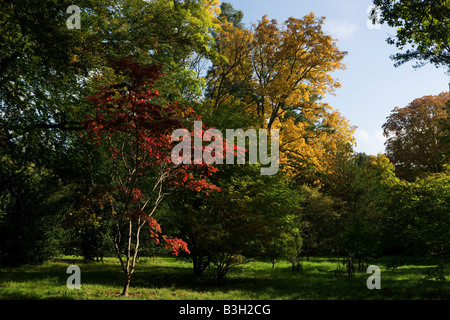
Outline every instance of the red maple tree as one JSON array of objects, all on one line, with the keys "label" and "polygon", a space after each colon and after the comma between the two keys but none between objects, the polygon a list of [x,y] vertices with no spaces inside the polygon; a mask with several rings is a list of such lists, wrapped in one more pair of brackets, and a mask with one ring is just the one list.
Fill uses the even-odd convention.
[{"label": "red maple tree", "polygon": [[145,224],[149,226],[151,235],[157,244],[161,243],[175,255],[185,252],[189,253],[187,245],[183,240],[162,234],[161,225],[152,217],[165,196],[178,188],[186,188],[200,192],[221,191],[218,187],[207,180],[216,171],[216,167],[203,163],[195,165],[174,165],[170,155],[174,145],[171,135],[174,130],[184,128],[183,123],[199,119],[194,111],[175,102],[162,105],[153,102],[160,95],[153,87],[156,80],[162,75],[157,66],[145,66],[129,58],[111,62],[112,67],[117,77],[114,83],[99,88],[98,92],[89,98],[95,106],[95,114],[87,117],[84,123],[87,131],[85,138],[105,149],[106,159],[112,164],[115,187],[114,192],[109,195],[111,211],[115,226],[114,247],[125,274],[125,283],[122,294],[127,296],[132,274],[134,270],[140,242],[140,233]]}]

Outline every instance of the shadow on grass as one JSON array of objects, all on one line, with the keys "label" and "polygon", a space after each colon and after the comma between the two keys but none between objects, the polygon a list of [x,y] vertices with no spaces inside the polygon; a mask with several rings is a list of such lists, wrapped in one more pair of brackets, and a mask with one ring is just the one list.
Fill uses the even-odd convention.
[{"label": "shadow on grass", "polygon": [[[268,265],[258,264],[236,269],[227,276],[221,286],[217,286],[213,278],[207,274],[200,278],[193,278],[191,264],[173,259],[162,260],[138,262],[131,283],[131,287],[157,290],[162,289],[185,290],[191,292],[213,292],[219,299],[224,298],[271,300],[281,299],[286,300],[306,299],[321,300],[368,300],[373,299],[377,300],[394,299],[398,300],[421,299],[450,299],[450,289],[448,282],[423,280],[422,272],[426,269],[422,266],[410,266],[406,268],[382,272],[382,290],[369,290],[366,285],[368,274],[357,272],[353,280],[345,276],[335,278],[333,270],[337,265],[335,259],[315,259],[305,264],[304,271],[293,272],[290,266],[286,264],[273,270]],[[0,283],[12,283],[22,285],[27,288],[16,292],[2,290],[4,286],[0,285],[0,299],[51,299],[64,300],[81,298],[67,292],[66,281],[69,276],[66,272],[68,266],[74,264],[80,266],[82,285],[91,285],[99,287],[115,288],[114,291],[120,292],[124,282],[124,275],[119,263],[115,260],[104,262],[85,262],[80,260],[64,259],[33,267],[24,266],[17,268],[0,268]],[[33,287],[41,285],[56,288],[53,293],[39,294],[40,290],[46,292],[44,288],[38,288],[36,297],[32,295]]]}]

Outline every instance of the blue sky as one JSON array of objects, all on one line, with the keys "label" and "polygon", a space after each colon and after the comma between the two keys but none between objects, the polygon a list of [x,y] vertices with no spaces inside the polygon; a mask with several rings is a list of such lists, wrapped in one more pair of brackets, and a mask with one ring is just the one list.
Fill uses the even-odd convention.
[{"label": "blue sky", "polygon": [[390,35],[395,35],[395,30],[383,25],[378,29],[370,29],[367,25],[368,15],[367,10],[372,4],[372,0],[228,0],[235,8],[243,11],[245,24],[256,23],[267,13],[269,19],[276,19],[281,23],[289,17],[300,18],[313,11],[317,16],[325,16],[325,30],[334,38],[338,39],[337,43],[340,50],[348,51],[348,55],[344,61],[348,69],[333,73],[333,76],[340,80],[342,87],[335,91],[336,96],[329,95],[324,99],[335,109],[342,113],[353,125],[358,127],[355,135],[357,142],[356,151],[374,155],[380,152],[384,152],[384,138],[382,134],[382,126],[392,110],[397,106],[404,107],[412,101],[425,95],[434,95],[449,90],[450,77],[446,74],[444,69],[428,65],[419,69],[412,68],[412,62],[396,68],[389,56],[400,51],[394,46],[388,45],[385,40]]}]

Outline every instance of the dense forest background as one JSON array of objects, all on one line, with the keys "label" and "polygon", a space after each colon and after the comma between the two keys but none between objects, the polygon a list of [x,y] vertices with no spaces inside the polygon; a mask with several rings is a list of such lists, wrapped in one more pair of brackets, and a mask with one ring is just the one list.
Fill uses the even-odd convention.
[{"label": "dense forest background", "polygon": [[[382,129],[387,138],[385,154],[371,155],[355,153],[354,127],[322,99],[341,84],[330,75],[343,67],[344,53],[333,38],[322,30],[323,19],[312,14],[279,22],[264,16],[249,29],[242,24],[243,13],[228,4],[213,0],[181,1],[101,0],[79,0],[81,29],[67,27],[69,1],[1,1],[0,26],[0,265],[38,264],[60,255],[79,255],[89,260],[111,255],[119,257],[126,276],[131,276],[137,257],[171,253],[192,258],[194,275],[200,276],[207,268],[213,268],[220,282],[232,265],[245,258],[276,262],[287,258],[296,269],[302,259],[320,255],[338,255],[361,269],[377,257],[390,254],[442,258],[441,270],[448,262],[450,250],[450,136],[449,132],[450,92],[422,97],[393,110]],[[192,130],[194,120],[201,119],[206,129],[279,129],[280,172],[272,176],[260,175],[261,164],[214,165],[204,164],[176,166],[168,160],[173,143],[169,136],[177,127]],[[401,48],[408,43],[412,49],[393,57],[399,64],[412,60],[449,67],[449,6],[443,1],[376,1],[382,12],[382,22],[402,29],[391,43]],[[427,7],[429,15],[419,15]]]}]

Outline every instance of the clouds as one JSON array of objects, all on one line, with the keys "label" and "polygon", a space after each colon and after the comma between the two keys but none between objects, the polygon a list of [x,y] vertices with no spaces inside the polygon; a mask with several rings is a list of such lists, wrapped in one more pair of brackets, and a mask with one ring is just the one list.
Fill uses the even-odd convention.
[{"label": "clouds", "polygon": [[357,147],[358,151],[373,155],[377,155],[379,153],[385,153],[385,148],[384,144],[386,139],[383,135],[383,131],[381,130],[374,132],[369,132],[365,130],[361,129],[357,129],[355,133],[355,137],[357,141]]},{"label": "clouds", "polygon": [[345,20],[338,20],[330,19],[325,21],[324,26],[325,30],[334,38],[343,39],[347,39],[349,38],[359,30],[359,25],[353,22]]}]

